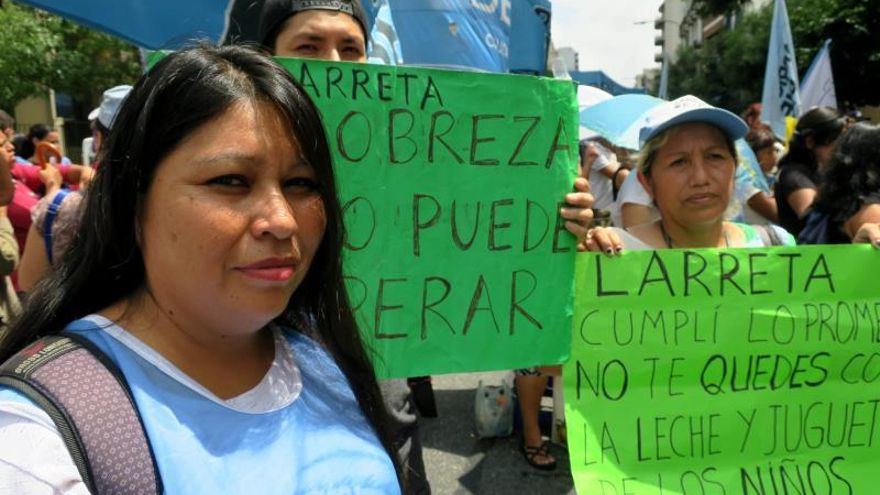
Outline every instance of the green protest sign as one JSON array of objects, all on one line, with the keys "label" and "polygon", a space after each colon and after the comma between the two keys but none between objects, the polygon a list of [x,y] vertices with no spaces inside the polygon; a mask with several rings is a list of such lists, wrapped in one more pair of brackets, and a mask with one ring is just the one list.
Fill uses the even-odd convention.
[{"label": "green protest sign", "polygon": [[572,83],[532,77],[288,59],[278,59],[308,91],[320,109],[331,145],[347,227],[345,268],[353,307],[368,345],[378,352],[377,372],[382,376],[416,376],[437,373],[501,369],[560,362],[568,356],[573,267],[574,241],[556,215],[565,193],[570,191],[576,171],[578,124]]},{"label": "green protest sign", "polygon": [[573,474],[578,492],[593,495],[874,494],[880,481],[880,462],[876,461],[880,396],[880,290],[876,279],[880,269],[880,254],[868,246],[810,246],[798,248],[715,250],[673,250],[628,252],[615,259],[592,253],[577,256],[572,358],[564,367],[568,436]]}]

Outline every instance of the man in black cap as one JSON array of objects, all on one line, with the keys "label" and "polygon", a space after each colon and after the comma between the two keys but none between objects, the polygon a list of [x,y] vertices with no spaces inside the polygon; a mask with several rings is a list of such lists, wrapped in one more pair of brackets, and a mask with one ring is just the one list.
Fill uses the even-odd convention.
[{"label": "man in black cap", "polygon": [[259,33],[261,43],[275,55],[321,59],[338,61],[365,62],[367,54],[368,26],[366,15],[358,0],[268,0],[264,5],[261,13]]}]

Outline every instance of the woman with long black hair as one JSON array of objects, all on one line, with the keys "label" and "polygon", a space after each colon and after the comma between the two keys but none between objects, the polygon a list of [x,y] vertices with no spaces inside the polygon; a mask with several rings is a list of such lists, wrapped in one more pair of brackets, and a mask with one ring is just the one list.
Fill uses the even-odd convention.
[{"label": "woman with long black hair", "polygon": [[[98,349],[119,369],[139,414],[166,493],[398,493],[400,485],[375,375],[360,338],[345,289],[341,269],[342,222],[328,146],[317,109],[287,72],[266,56],[240,47],[202,47],[175,52],[161,61],[136,84],[122,106],[106,145],[103,164],[85,199],[82,229],[55,270],[34,289],[24,314],[0,343],[0,361],[6,360],[40,337],[62,333]],[[87,488],[54,422],[40,406],[11,389],[0,387],[0,488],[22,493],[29,489],[85,493]]]},{"label": "woman with long black hair", "polygon": [[847,126],[847,119],[834,109],[829,107],[817,107],[807,112],[799,119],[787,153],[779,163],[779,174],[775,189],[775,196],[778,208],[780,225],[796,238],[804,225],[804,218],[816,197],[820,182],[820,174],[830,159],[837,139]]},{"label": "woman with long black hair", "polygon": [[[818,196],[807,218],[809,223],[818,221],[823,222],[824,242],[831,244],[843,244],[853,242],[862,225],[880,223],[880,127],[869,123],[858,123],[844,133],[841,138],[824,174]],[[801,234],[809,233],[814,225],[809,225]],[[801,243],[810,239],[800,239]]]}]

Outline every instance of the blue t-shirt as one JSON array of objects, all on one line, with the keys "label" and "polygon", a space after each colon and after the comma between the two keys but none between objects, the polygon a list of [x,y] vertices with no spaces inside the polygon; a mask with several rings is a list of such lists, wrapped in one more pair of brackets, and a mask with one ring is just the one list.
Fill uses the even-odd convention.
[{"label": "blue t-shirt", "polygon": [[[355,493],[376,494],[399,493],[399,486],[392,462],[362,413],[346,378],[327,352],[315,342],[297,331],[284,331],[284,337],[290,346],[301,375],[302,391],[296,399],[280,409],[262,413],[241,412],[207,398],[174,378],[99,327],[94,318],[74,321],[66,330],[89,339],[119,366],[129,385],[153,448],[166,493],[173,494],[259,493],[265,494],[320,493]],[[0,387],[0,401],[21,401],[26,399],[11,390]]]}]

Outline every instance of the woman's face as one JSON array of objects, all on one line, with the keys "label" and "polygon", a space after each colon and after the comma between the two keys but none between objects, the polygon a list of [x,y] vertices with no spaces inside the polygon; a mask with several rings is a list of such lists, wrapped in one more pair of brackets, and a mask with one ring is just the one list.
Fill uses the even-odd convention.
[{"label": "woman's face", "polygon": [[688,123],[672,128],[666,143],[657,150],[654,160],[650,167],[650,176],[643,182],[652,195],[663,218],[688,226],[706,225],[721,221],[732,193],[735,168],[735,160],[728,148],[724,134],[714,126],[700,123]]},{"label": "woman's face", "polygon": [[4,133],[0,133],[0,151],[6,159],[7,163],[11,165],[14,161],[15,157],[15,149],[11,138]]},{"label": "woman's face", "polygon": [[47,143],[54,145],[52,146],[59,147],[60,145],[60,134],[56,131],[51,131],[42,139],[36,139],[34,144]]},{"label": "woman's face", "polygon": [[139,240],[146,270],[147,290],[164,313],[183,322],[201,324],[239,334],[257,330],[282,313],[294,292],[305,276],[321,242],[326,223],[323,202],[317,187],[315,172],[301,157],[299,148],[280,115],[269,104],[244,102],[235,104],[218,117],[195,130],[158,164],[153,180],[142,205]]},{"label": "woman's face", "polygon": [[757,159],[764,173],[769,173],[777,166],[777,156],[775,146],[767,146],[760,149],[756,154]]}]

